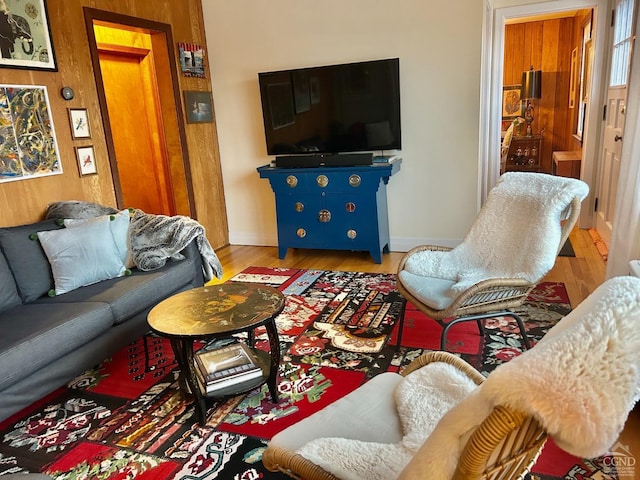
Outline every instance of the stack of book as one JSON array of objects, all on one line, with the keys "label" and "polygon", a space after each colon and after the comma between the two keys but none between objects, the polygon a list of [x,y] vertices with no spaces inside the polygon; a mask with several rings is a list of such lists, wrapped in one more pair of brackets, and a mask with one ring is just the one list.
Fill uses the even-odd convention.
[{"label": "stack of book", "polygon": [[195,366],[196,376],[204,392],[210,394],[218,390],[257,378],[262,375],[262,371],[253,352],[243,343],[236,343],[212,350],[201,350],[195,353]]}]

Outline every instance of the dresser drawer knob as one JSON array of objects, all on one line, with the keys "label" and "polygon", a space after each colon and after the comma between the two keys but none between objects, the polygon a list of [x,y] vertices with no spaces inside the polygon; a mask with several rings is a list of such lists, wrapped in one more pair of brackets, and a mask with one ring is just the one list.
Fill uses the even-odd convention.
[{"label": "dresser drawer knob", "polygon": [[360,176],[356,174],[352,174],[349,178],[349,185],[353,187],[357,187],[360,186],[361,182],[361,178]]},{"label": "dresser drawer knob", "polygon": [[347,202],[345,207],[347,212],[351,213],[355,211],[356,210],[356,206],[355,203],[351,202]]},{"label": "dresser drawer knob", "polygon": [[347,231],[347,237],[350,239],[354,239],[357,237],[357,233],[356,230],[351,229]]},{"label": "dresser drawer knob", "polygon": [[322,223],[326,223],[330,221],[331,219],[331,213],[328,209],[323,209],[318,212],[318,221]]},{"label": "dresser drawer knob", "polygon": [[295,205],[295,211],[299,213],[304,211],[304,204],[301,202],[296,202]]},{"label": "dresser drawer knob", "polygon": [[318,175],[316,179],[317,185],[321,187],[325,187],[328,185],[329,181],[328,177],[325,175]]},{"label": "dresser drawer knob", "polygon": [[296,187],[298,183],[298,181],[297,177],[293,175],[289,175],[288,177],[287,175],[286,181],[287,185],[292,188]]},{"label": "dresser drawer knob", "polygon": [[300,238],[304,238],[306,235],[306,230],[302,228],[299,228],[296,232],[297,236]]}]

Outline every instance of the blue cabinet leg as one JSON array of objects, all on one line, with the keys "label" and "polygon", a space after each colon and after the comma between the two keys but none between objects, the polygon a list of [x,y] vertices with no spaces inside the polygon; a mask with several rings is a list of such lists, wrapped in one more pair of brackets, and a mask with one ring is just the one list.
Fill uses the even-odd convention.
[{"label": "blue cabinet leg", "polygon": [[278,255],[279,259],[284,259],[286,255],[288,248],[284,246],[278,246]]},{"label": "blue cabinet leg", "polygon": [[376,250],[370,250],[370,253],[375,263],[380,264],[382,263],[382,251],[378,249],[374,249]]}]

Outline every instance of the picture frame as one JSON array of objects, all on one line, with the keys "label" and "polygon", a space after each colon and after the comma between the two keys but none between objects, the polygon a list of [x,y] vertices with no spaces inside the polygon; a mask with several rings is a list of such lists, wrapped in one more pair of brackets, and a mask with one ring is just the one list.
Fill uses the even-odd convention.
[{"label": "picture frame", "polygon": [[187,115],[187,123],[210,123],[214,121],[212,101],[212,95],[210,91],[184,91],[185,107]]},{"label": "picture frame", "polygon": [[0,145],[0,182],[16,181],[63,173],[53,120],[46,86],[0,84],[0,136],[4,137]]},{"label": "picture frame", "polygon": [[189,43],[184,43],[178,43],[180,66],[183,76],[204,78],[206,77],[205,70],[205,55],[204,48],[200,45]]},{"label": "picture frame", "polygon": [[522,98],[522,85],[515,85],[503,86],[502,101],[502,119],[513,119],[524,115],[523,111],[524,109]]},{"label": "picture frame", "polygon": [[57,71],[57,68],[48,18],[46,0],[33,0],[26,2],[19,0],[3,0],[6,10],[0,8],[0,31],[10,32],[4,37],[7,41],[0,44],[0,67],[24,69],[35,69]]},{"label": "picture frame", "polygon": [[78,165],[80,176],[83,176],[97,174],[97,168],[94,150],[93,146],[83,146],[79,147],[75,147],[76,157]]},{"label": "picture frame", "polygon": [[87,109],[83,108],[68,108],[72,138],[75,139],[84,139],[91,138],[90,126],[88,118]]}]

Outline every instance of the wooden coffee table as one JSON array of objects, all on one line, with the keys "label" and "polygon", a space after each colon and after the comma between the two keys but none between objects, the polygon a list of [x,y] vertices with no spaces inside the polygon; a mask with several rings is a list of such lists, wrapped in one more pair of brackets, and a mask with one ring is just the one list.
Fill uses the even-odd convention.
[{"label": "wooden coffee table", "polygon": [[[207,398],[221,398],[246,392],[267,383],[273,403],[278,403],[277,376],[280,359],[280,348],[275,319],[283,310],[285,303],[283,294],[274,288],[259,284],[235,282],[229,282],[221,284],[196,288],[176,294],[156,305],[148,314],[148,323],[153,331],[162,336],[169,338],[180,369],[180,386],[186,392],[194,395],[198,420],[202,425],[206,422]],[[209,341],[214,339],[228,337],[239,332],[247,332],[247,343],[255,354],[262,369],[262,376],[242,383],[223,388],[208,396],[199,386],[195,371],[193,344],[195,340]],[[265,326],[269,341],[269,352],[254,348],[255,329],[261,326]]]}]

